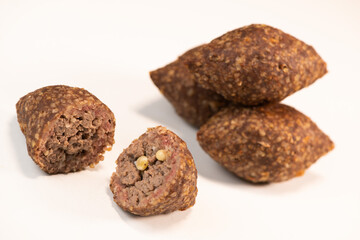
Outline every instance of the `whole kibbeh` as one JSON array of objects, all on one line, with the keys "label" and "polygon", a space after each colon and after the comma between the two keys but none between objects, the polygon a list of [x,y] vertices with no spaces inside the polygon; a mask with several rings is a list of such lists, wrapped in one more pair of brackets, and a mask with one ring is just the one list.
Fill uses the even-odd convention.
[{"label": "whole kibbeh", "polygon": [[293,108],[283,104],[276,103],[276,104],[254,107],[228,106],[216,114],[205,124],[200,129],[197,134],[198,141],[203,149],[215,160],[231,172],[244,179],[255,183],[264,182],[278,182],[287,180],[297,176],[301,176],[307,168],[308,168],[322,156],[334,148],[334,144],[327,135],[323,133],[311,119]]},{"label": "whole kibbeh", "polygon": [[173,106],[178,115],[192,125],[198,128],[223,107],[229,103],[222,96],[212,91],[202,88],[194,79],[194,75],[192,74],[184,63],[186,58],[191,52],[196,51],[200,47],[197,47],[186,52],[175,61],[165,66],[154,71],[150,72],[150,76],[155,85],[159,88],[160,91]]},{"label": "whole kibbeh", "polygon": [[33,161],[44,171],[50,174],[74,172],[81,170],[88,166],[92,167],[103,159],[103,154],[105,150],[109,150],[114,143],[115,118],[110,109],[96,97],[84,89],[60,85],[41,88],[22,97],[16,104],[17,116],[21,130],[25,136],[28,152]]},{"label": "whole kibbeh", "polygon": [[179,210],[186,210],[195,204],[195,200],[197,193],[197,171],[191,154],[187,148],[186,143],[175,134],[164,127],[159,126],[154,128],[150,128],[142,135],[131,143],[129,147],[122,152],[116,161],[117,165],[116,169],[111,178],[110,188],[114,195],[114,201],[124,210],[136,215],[145,216],[155,215],[167,213]]},{"label": "whole kibbeh", "polygon": [[288,96],[301,89],[308,86],[327,73],[326,64],[313,48],[313,47],[278,29],[262,24],[253,24],[229,32],[213,40],[209,43],[201,46],[188,54],[185,61],[195,81],[199,83],[201,87],[211,90],[221,95],[226,99],[233,102],[248,106],[258,105],[275,102],[279,102]]}]

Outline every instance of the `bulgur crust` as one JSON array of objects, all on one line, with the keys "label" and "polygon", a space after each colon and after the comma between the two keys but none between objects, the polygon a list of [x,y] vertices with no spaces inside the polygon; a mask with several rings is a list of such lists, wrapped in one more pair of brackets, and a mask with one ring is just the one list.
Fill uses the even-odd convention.
[{"label": "bulgur crust", "polygon": [[22,97],[16,104],[17,116],[21,130],[25,136],[29,155],[33,160],[41,169],[50,174],[61,173],[66,173],[81,170],[88,166],[93,166],[103,159],[102,154],[114,144],[115,117],[109,108],[93,95],[84,89],[60,85],[41,88]]},{"label": "bulgur crust", "polygon": [[194,81],[194,77],[183,62],[187,55],[191,54],[192,51],[196,51],[199,47],[187,51],[175,61],[165,66],[154,71],[150,72],[150,76],[155,85],[158,87],[161,92],[173,106],[178,115],[192,125],[199,128],[203,124],[213,115],[229,103],[222,96],[212,91],[200,87],[198,83]]},{"label": "bulgur crust", "polygon": [[[116,169],[111,178],[110,188],[114,195],[114,201],[124,210],[136,215],[145,216],[155,215],[167,213],[177,210],[184,210],[194,205],[197,192],[197,171],[191,154],[187,148],[186,143],[175,134],[164,127],[160,126],[154,128],[150,128],[142,135],[131,143],[129,147],[122,152],[116,161],[117,165]],[[138,170],[135,166],[135,161],[140,158],[148,158],[148,167],[144,170]],[[163,150],[167,152],[167,156],[166,160],[160,160],[156,159],[156,154],[159,150]]]},{"label": "bulgur crust", "polygon": [[273,102],[278,102],[295,92],[313,83],[313,82],[327,73],[326,64],[312,47],[290,35],[285,33],[278,29],[262,24],[253,24],[229,32],[215,39],[192,52],[188,56],[185,62],[195,77],[195,80],[203,87],[218,93],[228,100],[248,106],[257,105]]},{"label": "bulgur crust", "polygon": [[215,115],[205,124],[200,129],[197,134],[198,141],[203,149],[215,160],[227,169],[243,179],[253,182],[277,182],[284,181],[303,174],[305,170],[321,157],[334,148],[334,144],[327,135],[323,133],[311,119],[293,108],[279,103],[256,107],[250,107],[230,106],[222,110]]}]

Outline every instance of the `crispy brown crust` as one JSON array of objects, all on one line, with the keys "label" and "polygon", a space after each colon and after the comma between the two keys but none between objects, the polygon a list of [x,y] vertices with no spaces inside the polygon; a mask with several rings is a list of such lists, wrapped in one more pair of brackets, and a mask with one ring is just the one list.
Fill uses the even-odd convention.
[{"label": "crispy brown crust", "polygon": [[[59,85],[41,88],[22,97],[16,104],[17,116],[21,130],[25,136],[29,155],[33,160],[41,169],[50,174],[59,173],[64,173],[82,170],[87,166],[96,164],[103,159],[102,154],[114,144],[114,138],[115,118],[110,109],[97,98],[86,90],[81,88],[71,87]],[[94,111],[95,115],[106,118],[108,121],[103,122],[101,126],[106,130],[107,139],[102,139],[102,147],[94,158],[84,162],[75,162],[70,166],[63,164],[60,166],[52,164],[44,159],[41,154],[45,151],[45,144],[49,137],[54,131],[54,125],[59,118],[70,113],[83,111]]]},{"label": "crispy brown crust", "polygon": [[311,119],[291,107],[281,104],[274,104],[264,106],[247,108],[236,106],[232,106],[225,108],[212,117],[207,123],[200,128],[197,135],[198,140],[203,149],[214,159],[230,171],[242,178],[252,182],[277,182],[287,180],[300,175],[318,159],[334,148],[334,144],[327,135],[322,132]]},{"label": "crispy brown crust", "polygon": [[179,57],[179,59],[157,70],[150,72],[150,76],[155,85],[158,87],[161,92],[173,106],[178,114],[185,120],[196,127],[199,127],[203,124],[213,115],[229,103],[222,96],[212,91],[200,87],[199,84],[194,81],[194,76],[189,71],[187,67],[184,63],[184,58],[193,51],[197,51],[195,47]]},{"label": "crispy brown crust", "polygon": [[193,74],[194,72],[195,80],[203,87],[216,92],[220,94],[230,101],[250,106],[273,102],[278,102],[295,92],[311,84],[316,80],[326,74],[326,64],[311,46],[278,29],[266,25],[256,24],[252,24],[229,32],[217,38],[193,52],[187,58],[186,63]]},{"label": "crispy brown crust", "polygon": [[[167,213],[179,210],[184,210],[194,205],[197,192],[197,171],[191,154],[187,148],[186,143],[175,134],[164,127],[159,126],[154,128],[149,128],[148,131],[132,142],[130,146],[122,152],[117,160],[117,167],[111,178],[110,188],[114,195],[114,201],[124,210],[136,215],[145,216],[155,215]],[[172,161],[172,167],[169,174],[165,176],[166,181],[162,183],[162,185],[156,188],[151,194],[141,201],[138,205],[134,205],[128,198],[126,188],[128,187],[121,183],[120,177],[122,169],[119,167],[124,155],[133,154],[131,150],[135,145],[142,144],[151,144],[151,140],[155,135],[162,143],[164,148],[168,147],[173,149],[171,158],[165,161]]]}]

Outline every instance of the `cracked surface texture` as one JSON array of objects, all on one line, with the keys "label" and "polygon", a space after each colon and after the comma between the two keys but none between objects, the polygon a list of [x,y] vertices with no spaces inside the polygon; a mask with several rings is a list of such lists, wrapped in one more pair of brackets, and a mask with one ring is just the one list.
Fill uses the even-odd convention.
[{"label": "cracked surface texture", "polygon": [[266,25],[258,24],[253,24],[229,32],[200,47],[188,54],[185,63],[189,68],[190,72],[195,76],[195,81],[205,88],[214,91],[230,101],[249,106],[255,105],[259,105],[272,102],[278,102],[295,92],[311,84],[327,73],[326,64],[312,47],[290,35],[285,33],[278,29]]},{"label": "cracked surface texture", "polygon": [[334,144],[327,135],[323,133],[311,119],[293,108],[283,104],[272,104],[258,107],[250,107],[230,106],[222,110],[215,115],[205,124],[199,130],[197,136],[199,142],[202,148],[215,160],[227,169],[243,179],[253,182],[275,182],[284,181],[300,175],[322,156],[334,148]]}]

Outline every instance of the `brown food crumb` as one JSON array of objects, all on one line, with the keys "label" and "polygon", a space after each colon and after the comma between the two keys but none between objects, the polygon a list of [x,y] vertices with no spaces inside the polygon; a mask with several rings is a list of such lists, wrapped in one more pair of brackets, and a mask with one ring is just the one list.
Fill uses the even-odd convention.
[{"label": "brown food crumb", "polygon": [[181,56],[175,61],[169,64],[164,67],[151,72],[150,71],[150,76],[155,85],[158,87],[161,92],[173,106],[178,114],[189,123],[195,127],[199,127],[203,124],[213,115],[229,103],[222,96],[212,91],[200,87],[199,84],[194,81],[194,76],[190,72],[184,63],[184,59],[193,51],[197,51],[198,47],[187,52]]},{"label": "brown food crumb", "polygon": [[[194,205],[197,192],[197,171],[191,154],[187,148],[186,143],[180,139],[177,135],[163,127],[159,126],[154,128],[149,128],[148,131],[132,142],[131,145],[122,152],[116,161],[117,167],[111,178],[110,188],[114,195],[114,201],[124,210],[136,215],[145,216],[154,215],[172,212],[176,210],[184,210]],[[138,170],[134,163],[140,157],[146,157],[148,161],[148,165],[146,169],[142,170]],[[156,158],[156,153],[160,150],[164,150],[168,153],[166,159],[161,161]]]},{"label": "brown food crumb", "polygon": [[93,167],[100,161],[103,160],[102,154],[114,144],[114,137],[115,119],[113,114],[109,108],[93,95],[84,89],[59,85],[55,86],[50,86],[39,89],[24,96],[17,102],[16,107],[18,120],[21,130],[25,136],[29,155],[40,168],[49,174],[73,172],[81,170],[88,166]]},{"label": "brown food crumb", "polygon": [[334,148],[334,145],[327,135],[323,133],[311,119],[293,108],[283,104],[274,104],[270,105],[255,107],[250,107],[230,106],[222,110],[215,115],[205,124],[199,130],[197,136],[199,142],[203,149],[215,160],[227,169],[243,179],[253,182],[275,182],[284,181],[303,174],[305,170],[309,167],[321,157]]},{"label": "brown food crumb", "polygon": [[214,91],[230,101],[250,106],[280,101],[295,92],[311,84],[316,80],[326,74],[326,64],[311,46],[278,29],[266,25],[254,24],[231,31],[196,49],[188,54],[185,63],[189,68],[192,76],[195,76],[195,81],[205,88]]}]

